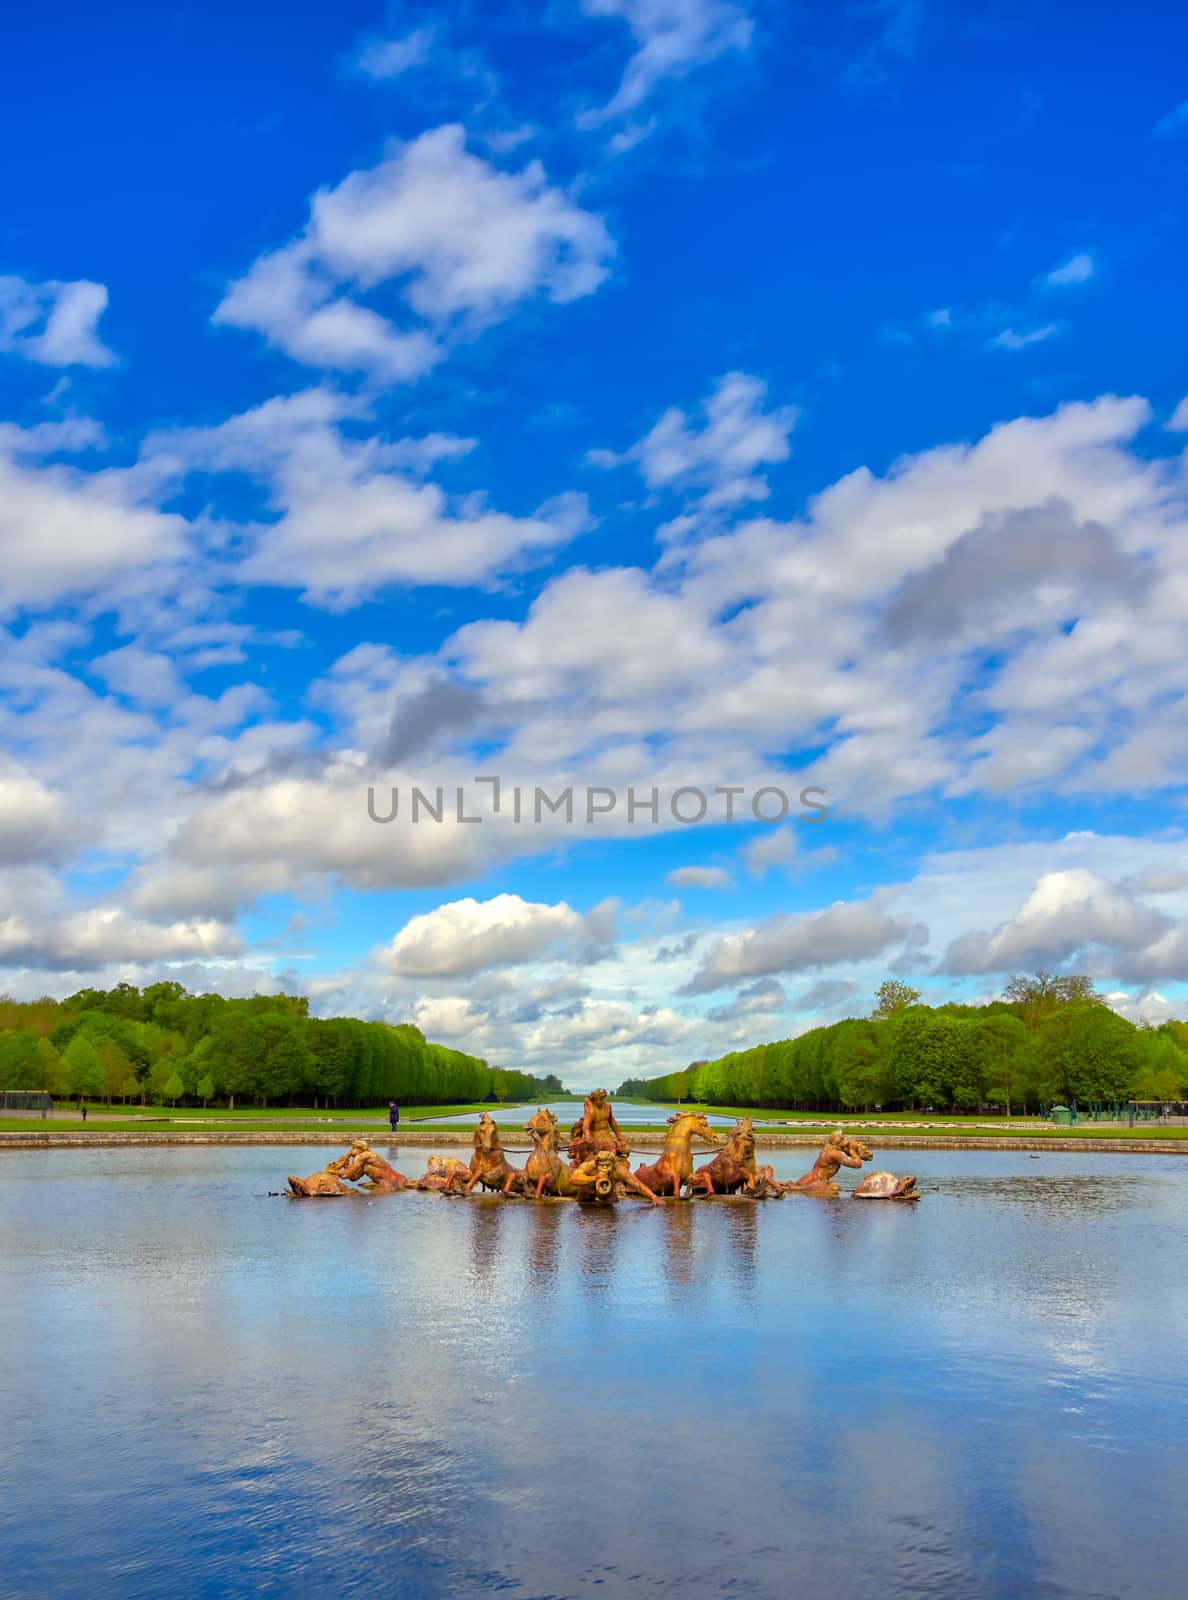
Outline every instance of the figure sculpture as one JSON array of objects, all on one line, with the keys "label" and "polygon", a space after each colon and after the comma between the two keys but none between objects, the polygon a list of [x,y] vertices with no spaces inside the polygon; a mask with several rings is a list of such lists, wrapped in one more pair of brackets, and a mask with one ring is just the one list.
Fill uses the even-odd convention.
[{"label": "figure sculpture", "polygon": [[837,1198],[840,1194],[840,1188],[834,1180],[841,1166],[860,1170],[864,1163],[873,1159],[873,1152],[862,1141],[838,1128],[828,1136],[810,1171],[797,1180],[782,1186],[785,1193],[798,1192],[824,1198]]},{"label": "figure sculpture", "polygon": [[693,1174],[692,1139],[696,1136],[712,1144],[721,1144],[719,1137],[710,1126],[703,1111],[677,1112],[668,1118],[669,1130],[663,1150],[655,1163],[642,1165],[636,1169],[635,1177],[656,1195],[671,1193],[678,1200]]},{"label": "figure sculpture", "polygon": [[610,1150],[601,1150],[566,1172],[565,1185],[578,1200],[608,1204],[622,1198],[626,1192],[636,1193],[657,1206],[663,1203],[638,1174],[632,1174],[627,1155]]},{"label": "figure sculpture", "polygon": [[345,1163],[337,1164],[341,1180],[354,1182],[364,1178],[368,1179],[372,1190],[376,1192],[399,1192],[410,1186],[410,1180],[401,1175],[386,1161],[370,1148],[366,1140],[354,1140]]},{"label": "figure sculpture", "polygon": [[326,1168],[305,1178],[289,1175],[288,1180],[289,1188],[293,1197],[325,1197],[347,1195],[355,1193],[338,1175],[347,1158],[340,1157],[329,1163]]},{"label": "figure sculpture", "polygon": [[599,1151],[610,1150],[621,1155],[629,1154],[629,1148],[616,1119],[605,1087],[591,1090],[584,1102],[582,1117],[573,1125],[568,1151],[571,1162],[580,1163]]},{"label": "figure sculpture", "polygon": [[758,1166],[755,1155],[755,1137],[752,1119],[739,1117],[724,1146],[712,1160],[695,1171],[689,1183],[690,1194],[702,1192],[709,1196],[745,1192],[756,1197],[770,1195],[782,1198],[783,1188],[775,1179],[771,1165]]},{"label": "figure sculpture", "polygon": [[457,1158],[432,1155],[428,1158],[426,1172],[415,1183],[416,1190],[443,1192],[454,1191],[463,1192],[471,1169],[467,1163]]}]

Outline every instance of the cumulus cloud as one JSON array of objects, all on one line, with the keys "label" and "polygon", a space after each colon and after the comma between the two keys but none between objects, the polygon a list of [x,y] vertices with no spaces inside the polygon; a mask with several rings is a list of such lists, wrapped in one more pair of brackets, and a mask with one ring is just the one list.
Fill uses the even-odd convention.
[{"label": "cumulus cloud", "polygon": [[[217,323],[252,329],[298,361],[331,370],[360,371],[387,382],[403,382],[424,374],[443,356],[449,338],[472,333],[508,315],[518,303],[539,295],[561,304],[592,294],[606,277],[614,247],[601,218],[583,209],[549,182],[539,161],[507,173],[467,151],[462,127],[447,124],[405,144],[393,143],[377,167],[352,173],[336,187],[315,194],[305,231],[289,244],[259,257],[246,275],[232,283],[213,317]],[[386,286],[402,302],[399,316],[391,319],[360,299]]]},{"label": "cumulus cloud", "polygon": [[646,485],[653,490],[696,491],[708,507],[765,499],[769,493],[768,481],[756,469],[786,460],[791,452],[788,441],[798,416],[794,407],[765,411],[766,385],[755,376],[733,371],[720,379],[703,406],[703,421],[700,427],[678,408],[668,409],[643,438],[621,455],[607,450],[593,450],[587,458],[591,465],[608,468],[630,463],[637,467]]},{"label": "cumulus cloud", "polygon": [[586,128],[636,112],[664,80],[686,78],[691,72],[730,52],[747,52],[752,42],[754,23],[744,8],[727,0],[582,0],[582,9],[588,16],[620,18],[626,22],[637,45],[615,94],[604,108],[584,112],[578,123]]},{"label": "cumulus cloud", "polygon": [[939,562],[906,578],[893,597],[885,617],[888,637],[896,644],[919,635],[996,634],[1027,627],[1045,617],[1052,624],[1078,615],[1095,601],[1136,603],[1149,588],[1150,576],[1132,556],[1120,550],[1110,530],[1097,522],[1079,523],[1066,503],[1056,500],[1042,507],[992,515],[948,546]]},{"label": "cumulus cloud", "polygon": [[351,605],[383,586],[428,584],[472,586],[575,536],[590,524],[585,497],[563,492],[523,518],[486,506],[482,494],[452,494],[426,476],[439,464],[469,454],[474,441],[436,433],[420,439],[359,436],[348,425],[368,415],[364,402],[321,388],[276,398],[214,427],[155,434],[145,447],[156,472],[183,480],[198,471],[237,474],[266,484],[272,520],[233,530],[244,549],[235,573],[239,581],[302,587],[310,598],[336,606]]},{"label": "cumulus cloud", "polygon": [[1025,968],[1059,966],[1078,953],[1097,945],[1119,952],[1138,952],[1160,940],[1170,929],[1169,919],[1122,888],[1083,868],[1044,873],[1016,915],[990,933],[970,932],[951,942],[940,969],[951,974],[987,973]]},{"label": "cumulus cloud", "polygon": [[863,902],[837,902],[824,911],[796,916],[777,914],[750,928],[715,940],[682,993],[703,994],[747,978],[801,972],[878,956],[892,946],[920,938],[920,928],[911,918],[889,912],[887,890]]},{"label": "cumulus cloud", "polygon": [[449,977],[544,959],[589,960],[608,947],[614,938],[614,902],[606,902],[583,917],[564,902],[555,905],[527,902],[516,894],[502,894],[484,902],[468,899],[447,903],[432,912],[412,918],[394,939],[384,954],[384,963],[392,972],[411,977]]},{"label": "cumulus cloud", "polygon": [[0,613],[24,606],[42,606],[68,596],[100,593],[117,579],[146,582],[151,572],[166,569],[184,552],[189,530],[181,517],[158,510],[156,481],[134,468],[82,469],[61,461],[45,461],[47,455],[82,451],[99,442],[94,426],[75,422],[22,430],[11,426],[0,427]]},{"label": "cumulus cloud", "polygon": [[87,280],[34,282],[12,275],[0,275],[0,352],[14,354],[32,362],[53,367],[83,366],[97,368],[113,365],[116,358],[98,337],[97,324],[109,301],[106,286]]},{"label": "cumulus cloud", "polygon": [[18,967],[86,972],[120,962],[147,962],[179,957],[210,957],[235,955],[243,949],[242,942],[223,923],[213,920],[152,923],[133,917],[118,906],[103,906],[68,912],[59,912],[42,920],[22,908],[0,918],[0,963]]},{"label": "cumulus cloud", "polygon": [[77,832],[63,798],[13,759],[0,755],[0,866],[59,860],[69,853]]}]

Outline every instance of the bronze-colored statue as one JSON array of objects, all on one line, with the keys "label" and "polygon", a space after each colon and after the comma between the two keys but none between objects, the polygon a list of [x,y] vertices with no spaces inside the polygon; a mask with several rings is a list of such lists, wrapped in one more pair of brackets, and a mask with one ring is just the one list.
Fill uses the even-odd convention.
[{"label": "bronze-colored statue", "polygon": [[622,1197],[628,1191],[635,1193],[657,1205],[663,1203],[638,1175],[631,1173],[627,1156],[611,1150],[601,1150],[567,1171],[563,1178],[563,1193],[567,1190],[581,1201],[608,1204]]},{"label": "bronze-colored statue", "polygon": [[571,1162],[580,1163],[598,1151],[609,1150],[622,1155],[629,1153],[629,1147],[615,1117],[606,1088],[592,1090],[585,1100],[582,1117],[573,1125],[568,1151]]},{"label": "bronze-colored statue", "polygon": [[469,1168],[470,1176],[464,1191],[468,1196],[480,1184],[485,1188],[502,1190],[510,1177],[514,1180],[522,1174],[510,1166],[502,1149],[497,1125],[488,1113],[484,1112],[480,1117],[474,1136],[474,1151]]},{"label": "bronze-colored statue", "polygon": [[810,1171],[799,1179],[782,1186],[785,1193],[800,1192],[818,1197],[835,1198],[840,1195],[840,1188],[834,1180],[841,1166],[860,1170],[864,1163],[873,1159],[873,1152],[862,1141],[838,1128],[830,1134]]},{"label": "bronze-colored statue", "polygon": [[921,1197],[916,1188],[916,1176],[911,1175],[900,1178],[887,1171],[875,1171],[868,1174],[852,1191],[852,1197],[880,1199],[899,1201],[918,1201]]},{"label": "bronze-colored statue", "polygon": [[[541,1108],[524,1125],[524,1130],[532,1135],[533,1147],[525,1166],[522,1177],[522,1191],[539,1199],[547,1191],[555,1196],[571,1192],[567,1181],[570,1175],[557,1150],[558,1124],[555,1115],[546,1108]],[[503,1194],[510,1193],[518,1178],[513,1169],[504,1185]]]},{"label": "bronze-colored statue", "polygon": [[355,1193],[338,1175],[348,1157],[339,1157],[329,1163],[326,1168],[305,1178],[289,1175],[288,1182],[291,1193],[294,1197],[325,1197],[347,1195]]},{"label": "bronze-colored statue", "polygon": [[429,1156],[426,1171],[414,1186],[422,1191],[455,1192],[464,1192],[470,1171],[469,1164],[457,1158],[451,1157]]},{"label": "bronze-colored statue", "polygon": [[402,1191],[410,1186],[410,1181],[398,1172],[386,1161],[370,1148],[366,1140],[355,1140],[352,1145],[345,1162],[338,1166],[342,1180],[354,1182],[364,1178],[368,1179],[374,1191],[391,1193]]},{"label": "bronze-colored statue", "polygon": [[756,1161],[753,1119],[739,1117],[724,1146],[712,1160],[695,1171],[689,1183],[690,1194],[702,1192],[710,1196],[717,1194],[733,1194],[741,1191],[756,1197],[771,1195],[782,1198],[783,1188],[775,1179],[773,1166],[759,1166]]},{"label": "bronze-colored statue", "polygon": [[634,1176],[654,1193],[678,1198],[693,1176],[692,1139],[696,1136],[712,1144],[722,1143],[709,1124],[703,1111],[676,1112],[668,1118],[669,1132],[659,1159],[654,1163],[638,1167]]}]

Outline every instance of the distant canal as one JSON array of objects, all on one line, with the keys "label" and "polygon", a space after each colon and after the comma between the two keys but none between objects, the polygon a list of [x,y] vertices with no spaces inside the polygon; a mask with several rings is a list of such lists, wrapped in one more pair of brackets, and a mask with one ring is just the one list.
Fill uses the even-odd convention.
[{"label": "distant canal", "polygon": [[[422,1196],[293,1203],[266,1193],[326,1163],[326,1148],[217,1148],[10,1152],[0,1155],[0,1595],[6,1600],[201,1600],[499,1596],[501,1600],[836,1596],[851,1600],[1180,1600],[1188,1590],[1188,1418],[1184,1370],[1188,1311],[1188,1159],[1052,1153],[892,1151],[874,1164],[918,1173],[925,1198],[915,1207],[842,1200],[588,1209]],[[808,1164],[800,1150],[776,1158],[782,1177]],[[415,1174],[428,1152],[405,1148],[396,1165]]]}]

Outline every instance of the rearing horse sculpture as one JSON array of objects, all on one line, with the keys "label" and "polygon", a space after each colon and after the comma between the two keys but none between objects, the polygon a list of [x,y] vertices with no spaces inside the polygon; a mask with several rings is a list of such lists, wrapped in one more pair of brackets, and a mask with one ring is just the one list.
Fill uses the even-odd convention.
[{"label": "rearing horse sculpture", "polygon": [[479,1183],[486,1188],[502,1190],[510,1177],[513,1181],[521,1176],[519,1171],[510,1166],[502,1149],[497,1125],[488,1113],[484,1112],[480,1117],[474,1136],[474,1152],[470,1165],[470,1176],[465,1189],[468,1196]]},{"label": "rearing horse sculpture", "polygon": [[752,1196],[774,1195],[782,1198],[783,1188],[774,1178],[774,1169],[770,1166],[758,1167],[755,1155],[756,1144],[752,1118],[738,1118],[724,1146],[712,1160],[695,1171],[689,1185],[691,1195],[701,1190],[708,1195],[736,1193],[741,1190]]},{"label": "rearing horse sculpture", "polygon": [[535,1184],[535,1198],[540,1199],[546,1190],[555,1195],[569,1193],[569,1186],[563,1180],[568,1178],[569,1170],[561,1159],[557,1149],[558,1125],[556,1116],[546,1108],[541,1108],[524,1125],[524,1130],[530,1133],[533,1139],[533,1147],[521,1176],[510,1168],[502,1192],[509,1195],[520,1176],[524,1193],[531,1193]]},{"label": "rearing horse sculpture", "polygon": [[693,1176],[692,1139],[696,1136],[712,1144],[720,1144],[721,1140],[708,1123],[705,1112],[677,1112],[668,1118],[669,1132],[659,1159],[653,1164],[639,1166],[634,1177],[657,1195],[671,1194],[678,1199]]}]

